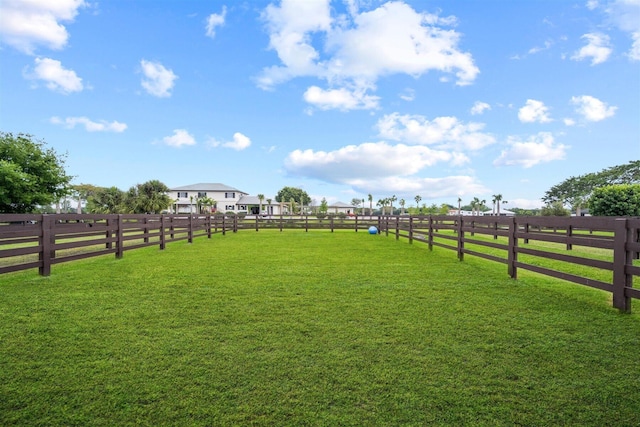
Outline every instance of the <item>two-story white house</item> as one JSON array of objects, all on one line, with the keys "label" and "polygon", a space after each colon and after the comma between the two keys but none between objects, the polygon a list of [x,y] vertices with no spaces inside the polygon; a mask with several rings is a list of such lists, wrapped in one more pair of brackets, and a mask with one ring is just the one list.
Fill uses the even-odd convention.
[{"label": "two-story white house", "polygon": [[[281,205],[273,200],[269,207],[265,198],[262,202],[262,211],[260,211],[260,201],[257,196],[251,196],[247,193],[230,186],[220,183],[199,183],[185,186],[171,188],[168,195],[172,199],[173,203],[171,209],[172,213],[186,214],[191,213],[225,212],[244,213],[251,215],[259,214],[276,215],[280,213]],[[199,198],[200,201],[209,199],[213,202],[211,206],[203,205],[198,203]]]}]

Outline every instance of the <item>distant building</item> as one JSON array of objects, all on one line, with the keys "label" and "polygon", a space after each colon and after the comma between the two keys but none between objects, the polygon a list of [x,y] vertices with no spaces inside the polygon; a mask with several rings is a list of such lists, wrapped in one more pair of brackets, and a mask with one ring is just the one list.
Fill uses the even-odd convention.
[{"label": "distant building", "polygon": [[328,210],[327,212],[330,213],[343,213],[348,215],[353,214],[355,214],[356,207],[350,204],[344,203],[339,201],[337,202],[327,206]]},{"label": "distant building", "polygon": [[[270,206],[264,198],[261,204],[258,196],[251,196],[247,193],[230,186],[220,183],[198,183],[184,186],[171,188],[169,192],[169,196],[173,201],[171,209],[172,213],[182,213],[180,214],[211,212],[224,212],[245,213],[251,215],[262,214],[275,215],[279,215],[281,211],[281,205],[273,200]],[[210,198],[214,202],[213,206],[202,206],[200,210],[203,212],[198,212],[198,198]],[[262,204],[262,212],[259,211]]]}]

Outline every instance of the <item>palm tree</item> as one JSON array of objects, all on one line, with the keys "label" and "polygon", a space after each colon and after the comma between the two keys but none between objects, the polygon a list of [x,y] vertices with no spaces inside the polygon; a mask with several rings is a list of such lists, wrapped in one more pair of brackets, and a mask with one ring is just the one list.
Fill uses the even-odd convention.
[{"label": "palm tree", "polygon": [[365,213],[365,207],[364,202],[365,204],[365,200],[363,197],[362,202],[361,213],[364,217]]},{"label": "palm tree", "polygon": [[404,199],[400,199],[399,203],[401,207],[401,215],[404,215],[405,200]]},{"label": "palm tree", "polygon": [[257,196],[259,200],[260,204],[259,206],[259,210],[258,214],[261,214],[262,212],[262,205],[264,198],[265,198],[263,194],[258,194]]},{"label": "palm tree", "polygon": [[373,198],[372,194],[368,194],[368,200],[370,203],[369,216],[373,215],[372,214],[373,208],[372,210],[373,202]]},{"label": "palm tree", "polygon": [[416,208],[419,214],[421,213],[419,204],[422,199],[420,195],[416,195],[415,198],[416,204]]},{"label": "palm tree", "polygon": [[492,198],[492,202],[493,206],[492,211],[492,215],[495,215],[496,213],[496,204],[498,195],[493,195]]},{"label": "palm tree", "polygon": [[391,196],[393,197],[388,198],[388,200],[390,204],[390,213],[392,216],[394,212],[393,207],[393,203],[398,200],[397,199],[396,195]]},{"label": "palm tree", "polygon": [[[495,201],[496,204],[497,202],[497,215],[500,216],[500,205],[503,198],[504,197],[500,194],[498,194],[493,196]],[[505,200],[503,203],[507,203]]]},{"label": "palm tree", "polygon": [[474,197],[472,201],[471,200],[470,205],[472,209],[472,215],[474,215],[476,214],[476,210],[480,201],[477,197]]},{"label": "palm tree", "polygon": [[458,215],[461,215],[461,202],[462,200],[459,196],[457,200],[458,202]]},{"label": "palm tree", "polygon": [[272,200],[271,198],[267,198],[266,201],[268,206],[267,207],[267,211],[270,216],[272,212],[271,209],[271,204]]}]

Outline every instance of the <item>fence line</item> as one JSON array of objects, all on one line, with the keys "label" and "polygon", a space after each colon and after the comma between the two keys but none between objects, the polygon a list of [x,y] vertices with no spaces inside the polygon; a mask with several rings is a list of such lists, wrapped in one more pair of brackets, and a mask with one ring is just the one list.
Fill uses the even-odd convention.
[{"label": "fence line", "polygon": [[[635,261],[640,255],[640,218],[579,217],[421,216],[359,216],[344,219],[332,216],[322,219],[306,216],[275,216],[246,218],[222,215],[88,215],[84,214],[24,215],[2,214],[0,218],[0,274],[21,270],[38,268],[40,275],[49,275],[54,264],[108,254],[121,258],[126,250],[156,245],[162,250],[168,242],[186,240],[191,243],[195,238],[244,230],[285,229],[315,230],[366,230],[371,226],[377,227],[379,233],[394,234],[396,239],[405,238],[412,244],[418,242],[427,244],[430,251],[435,246],[455,251],[462,262],[467,254],[506,264],[510,276],[516,280],[519,268],[610,292],[613,296],[613,306],[625,312],[631,312],[631,298],[640,299],[640,289],[633,288],[633,276],[640,276],[640,262]],[[569,267],[560,271],[557,260]]]}]

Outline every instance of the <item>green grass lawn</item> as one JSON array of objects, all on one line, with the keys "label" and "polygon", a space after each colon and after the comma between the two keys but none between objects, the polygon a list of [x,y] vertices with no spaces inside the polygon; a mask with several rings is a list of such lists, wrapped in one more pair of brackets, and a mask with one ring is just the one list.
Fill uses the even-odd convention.
[{"label": "green grass lawn", "polygon": [[608,293],[522,271],[517,282],[509,278],[504,265],[468,256],[460,263],[452,251],[436,248],[430,253],[425,244],[365,233],[287,230],[283,232],[262,230],[168,244],[164,252],[152,247],[126,252],[122,260],[107,256],[53,266],[51,277],[39,277],[36,271],[0,275],[0,425],[216,425],[324,425],[328,426],[425,425],[554,425],[631,426],[640,425],[640,314],[620,314],[612,305]]}]

